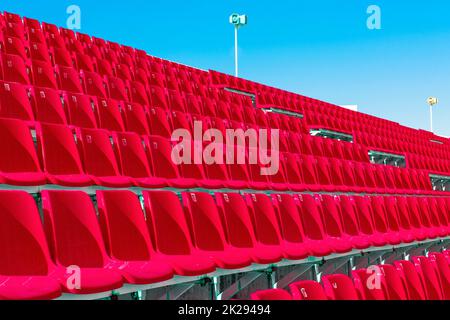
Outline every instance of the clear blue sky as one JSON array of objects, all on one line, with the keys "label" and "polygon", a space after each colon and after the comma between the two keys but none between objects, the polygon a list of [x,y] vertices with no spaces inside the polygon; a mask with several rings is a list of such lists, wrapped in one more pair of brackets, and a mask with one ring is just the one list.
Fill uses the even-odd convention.
[{"label": "clear blue sky", "polygon": [[[249,25],[240,32],[241,76],[257,81],[338,104],[358,104],[361,111],[397,121],[413,127],[428,128],[428,113],[425,101],[429,95],[439,96],[441,102],[435,113],[436,132],[450,137],[450,2],[446,0],[413,1],[401,0],[285,0],[281,1],[265,0],[145,0],[112,1],[94,0],[51,1],[47,0],[1,0],[0,8],[45,21],[65,26],[67,17],[65,12],[68,5],[75,4],[82,8],[82,32],[143,49],[151,54],[205,69],[212,69],[233,74],[233,30],[227,19],[232,12],[249,14]],[[366,28],[367,7],[372,4],[380,6],[382,13],[382,30],[372,31]]]}]

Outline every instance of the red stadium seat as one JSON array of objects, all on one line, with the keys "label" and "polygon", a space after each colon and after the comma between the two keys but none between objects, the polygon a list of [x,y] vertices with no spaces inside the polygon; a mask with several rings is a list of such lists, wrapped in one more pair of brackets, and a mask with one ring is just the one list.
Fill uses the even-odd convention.
[{"label": "red stadium seat", "polygon": [[[99,293],[116,289],[121,287],[127,272],[130,268],[126,268],[125,264],[112,261],[107,255],[94,207],[88,195],[78,191],[42,191],[42,203],[44,214],[45,231],[53,258],[59,268],[65,269],[71,266],[76,266],[80,268],[80,287],[70,288],[68,280],[64,285],[64,292],[78,294],[88,294]],[[119,269],[122,265],[125,269]]]},{"label": "red stadium seat", "polygon": [[31,92],[30,88],[17,83],[0,81],[0,116],[4,118],[11,118],[23,120],[28,121],[34,121],[34,116],[32,106],[30,100]]},{"label": "red stadium seat", "polygon": [[49,181],[54,184],[70,187],[83,187],[92,185],[92,180],[84,173],[81,161],[74,138],[74,133],[67,127],[62,125],[48,124],[38,124],[36,127],[36,132],[44,169],[47,174]]},{"label": "red stadium seat", "polygon": [[124,124],[121,112],[121,106],[117,100],[109,99],[102,99],[100,98],[97,105],[95,105],[96,109],[95,108],[96,113],[97,121],[99,128],[100,128],[112,131],[123,132],[125,131],[125,124]]},{"label": "red stadium seat", "polygon": [[102,186],[116,188],[122,188],[131,187],[133,184],[130,178],[121,175],[112,144],[110,135],[107,131],[92,129],[77,129],[77,136],[80,153],[86,174],[91,175],[93,180],[97,185]]},{"label": "red stadium seat", "polygon": [[0,252],[3,260],[0,266],[0,280],[2,284],[0,288],[0,300],[38,300],[58,298],[61,294],[61,285],[53,275],[57,271],[51,259],[39,212],[32,196],[23,191],[0,191],[0,231]]},{"label": "red stadium seat", "polygon": [[144,148],[144,142],[142,138],[135,133],[117,133],[113,133],[113,140],[120,167],[122,168],[122,174],[129,177],[133,178],[136,185],[146,188],[151,188],[166,187],[167,183],[165,179],[160,177],[155,177],[152,175],[150,163],[147,156],[147,152]]},{"label": "red stadium seat", "polygon": [[36,105],[36,120],[40,122],[57,124],[66,125],[67,123],[63,103],[66,104],[63,99],[63,97],[58,91],[47,88],[42,88],[34,87],[34,94]]},{"label": "red stadium seat", "polygon": [[167,261],[173,268],[176,274],[183,276],[194,276],[203,275],[215,271],[216,267],[215,263],[207,256],[196,251],[193,245],[188,224],[179,199],[176,194],[166,191],[144,191],[143,196],[147,220],[146,219],[151,238],[153,236],[156,255],[157,260]]},{"label": "red stadium seat", "polygon": [[251,294],[250,299],[253,300],[264,300],[262,301],[278,300],[287,301],[292,300],[292,296],[287,291],[280,289],[272,289],[268,290],[260,291]]},{"label": "red stadium seat", "polygon": [[21,57],[16,55],[6,54],[2,54],[3,80],[7,81],[20,83],[26,85],[30,85],[29,71],[29,67],[27,67],[25,63]]},{"label": "red stadium seat", "polygon": [[123,274],[126,282],[136,284],[148,284],[170,280],[173,276],[173,269],[168,263],[152,260],[155,255],[149,233],[146,224],[143,212],[137,195],[129,191],[97,191],[97,198],[99,213],[99,220],[108,254],[113,260],[122,261],[126,261],[125,268]]},{"label": "red stadium seat", "polygon": [[41,170],[38,157],[34,145],[30,130],[24,122],[18,120],[4,119],[0,119],[0,131],[2,139],[0,139],[0,149],[2,154],[0,158],[0,180],[2,184],[22,186],[29,186],[44,185],[47,180],[45,175]]},{"label": "red stadium seat", "polygon": [[72,126],[84,128],[97,128],[97,124],[94,112],[95,107],[96,103],[96,98],[92,97],[86,95],[73,93],[68,93],[66,98],[67,104],[66,111],[68,122]]},{"label": "red stadium seat", "polygon": [[221,218],[219,212],[212,196],[206,193],[183,193],[182,196],[184,206],[189,216],[190,226],[194,236],[194,241],[197,249],[212,259],[219,268],[226,269],[239,269],[249,266],[252,262],[249,252],[245,249],[241,249],[230,246],[227,242]]},{"label": "red stadium seat", "polygon": [[336,275],[328,275],[322,277],[322,281],[324,288],[326,294],[330,300],[359,300],[358,294],[351,279],[344,275],[338,274]]},{"label": "red stadium seat", "polygon": [[289,287],[294,301],[295,300],[316,301],[329,300],[325,293],[323,287],[318,282],[307,280],[290,284]]},{"label": "red stadium seat", "polygon": [[216,193],[215,195],[217,204],[221,211],[225,221],[227,238],[230,244],[234,247],[248,250],[252,257],[253,261],[259,264],[269,264],[279,262],[282,258],[282,253],[279,247],[275,246],[267,245],[258,240],[255,234],[254,227],[250,212],[244,199],[240,194]]}]

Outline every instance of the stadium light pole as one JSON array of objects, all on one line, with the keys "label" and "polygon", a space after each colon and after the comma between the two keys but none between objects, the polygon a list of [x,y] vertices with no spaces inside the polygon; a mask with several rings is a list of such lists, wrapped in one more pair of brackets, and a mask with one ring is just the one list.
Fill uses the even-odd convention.
[{"label": "stadium light pole", "polygon": [[240,27],[247,25],[248,21],[248,17],[245,15],[236,14],[232,14],[229,20],[232,25],[234,25],[235,29],[235,76],[238,77],[239,73],[239,67],[238,48],[238,31]]},{"label": "stadium light pole", "polygon": [[430,131],[433,132],[433,106],[437,105],[439,101],[438,98],[435,97],[431,97],[427,99],[427,102],[430,108]]}]

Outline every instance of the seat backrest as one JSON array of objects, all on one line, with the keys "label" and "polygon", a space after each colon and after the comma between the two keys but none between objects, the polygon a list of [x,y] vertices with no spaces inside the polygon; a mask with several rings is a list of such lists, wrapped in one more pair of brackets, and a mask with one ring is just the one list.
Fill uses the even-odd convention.
[{"label": "seat backrest", "polygon": [[137,103],[126,103],[123,110],[124,114],[125,122],[126,129],[131,132],[134,132],[143,135],[148,135],[150,132],[147,119],[147,115],[145,107]]},{"label": "seat backrest", "polygon": [[393,300],[408,300],[408,296],[404,282],[397,270],[393,265],[381,265],[379,267],[382,273],[382,283],[386,299]]},{"label": "seat backrest", "polygon": [[361,269],[359,270],[352,271],[352,276],[356,290],[358,291],[359,296],[361,300],[386,300],[382,285],[381,279],[382,275],[380,269],[375,269],[371,270],[367,269]]},{"label": "seat backrest", "polygon": [[285,241],[293,243],[304,243],[305,237],[303,227],[301,219],[299,212],[298,205],[299,200],[297,196],[293,196],[286,194],[272,194],[272,201],[280,222],[280,227],[282,236]]},{"label": "seat backrest", "polygon": [[77,127],[84,128],[97,128],[97,124],[94,112],[95,104],[97,103],[95,98],[86,95],[80,94],[71,93],[67,95],[67,100],[68,104],[66,109],[68,122],[72,125]]},{"label": "seat backrest", "polygon": [[2,258],[2,262],[0,265],[0,275],[5,276],[44,276],[48,274],[53,265],[51,261],[48,247],[38,209],[32,196],[25,192],[21,191],[0,191],[0,254]]},{"label": "seat backrest", "polygon": [[228,241],[232,246],[239,248],[253,248],[256,242],[256,237],[250,213],[244,199],[240,194],[234,193],[216,193],[215,196],[217,205],[220,210],[225,222]]},{"label": "seat backrest", "polygon": [[337,200],[338,201],[337,197],[328,195],[321,195],[319,196],[321,204],[321,211],[323,219],[325,229],[328,235],[334,237],[340,237],[344,235],[339,209],[337,205]]},{"label": "seat backrest", "polygon": [[17,119],[29,121],[34,121],[34,116],[33,111],[30,100],[28,96],[27,87],[23,85],[17,83],[11,82],[6,82],[0,81],[0,117]]},{"label": "seat backrest", "polygon": [[36,103],[36,120],[42,122],[66,125],[67,123],[63,105],[62,104],[62,98],[59,92],[55,90],[47,88],[42,88],[34,87],[34,95]]},{"label": "seat backrest", "polygon": [[113,131],[121,132],[125,131],[125,127],[121,113],[119,103],[118,101],[111,99],[100,99],[96,106],[96,110],[97,120],[99,128],[105,129]]},{"label": "seat backrest", "polygon": [[427,257],[413,257],[412,260],[416,268],[417,273],[418,273],[422,281],[423,286],[425,289],[426,295],[428,300],[443,300],[443,295],[441,287],[441,284],[438,272],[435,267]]},{"label": "seat backrest", "polygon": [[77,135],[80,152],[84,167],[86,173],[97,177],[101,177],[120,176],[120,173],[116,158],[111,142],[110,134],[107,131],[98,129],[77,129]]},{"label": "seat backrest", "polygon": [[287,291],[280,289],[271,289],[269,290],[265,290],[256,292],[252,294],[251,293],[250,299],[253,300],[261,300],[265,301],[276,300],[280,300],[284,301],[288,300],[292,300],[292,296]]},{"label": "seat backrest", "polygon": [[411,261],[395,261],[394,265],[402,279],[405,284],[406,289],[408,294],[409,300],[426,300],[426,296],[423,285],[414,265]]},{"label": "seat backrest", "polygon": [[144,138],[148,147],[148,156],[151,161],[151,167],[155,176],[168,179],[175,179],[179,177],[179,173],[177,165],[172,161],[172,145],[170,141],[165,138],[158,136],[152,136]]},{"label": "seat backrest", "polygon": [[193,236],[194,242],[197,248],[208,251],[224,251],[226,244],[226,240],[223,225],[215,202],[213,198],[210,194],[197,192],[198,193],[182,193],[182,200],[186,210]]},{"label": "seat backrest", "polygon": [[140,202],[138,196],[134,193],[130,191],[97,191],[97,202],[99,214],[99,219],[105,242],[108,253],[112,258],[124,261],[148,261],[153,251],[152,244]]},{"label": "seat backrest", "polygon": [[370,204],[370,199],[367,197],[363,197],[357,196],[359,197],[354,197],[356,205],[356,213],[360,227],[360,229],[363,234],[370,235],[374,234],[374,225],[373,225],[371,209]]},{"label": "seat backrest", "polygon": [[448,260],[443,253],[429,253],[429,262],[433,265],[439,276],[442,290],[443,296],[446,300],[450,299],[450,265]]},{"label": "seat backrest", "polygon": [[60,175],[83,174],[82,164],[80,159],[72,130],[65,126],[53,124],[38,124],[36,127],[38,142],[45,170],[46,171],[51,174]]},{"label": "seat backrest", "polygon": [[193,247],[190,233],[183,209],[179,199],[176,194],[168,191],[143,191],[143,197],[147,220],[147,226],[151,236],[154,241],[155,247],[158,252],[169,255],[189,255]]},{"label": "seat backrest", "polygon": [[246,194],[245,199],[250,212],[252,216],[252,220],[255,227],[256,236],[259,242],[268,245],[280,245],[281,237],[280,228],[274,208],[270,198],[264,194]]},{"label": "seat backrest", "polygon": [[356,236],[360,235],[360,229],[356,213],[356,206],[354,197],[350,196],[340,196],[337,198],[337,202],[340,209],[341,220],[344,233],[345,233],[351,236]]},{"label": "seat backrest", "polygon": [[328,300],[328,299],[321,284],[315,281],[307,280],[296,282],[289,285],[293,300],[306,300],[315,301]]},{"label": "seat backrest", "polygon": [[137,133],[125,133],[117,132],[113,134],[114,146],[123,175],[135,178],[147,178],[152,177],[150,166],[142,138]]},{"label": "seat backrest", "polygon": [[44,190],[42,193],[42,205],[44,213],[44,222],[47,239],[50,244],[51,249],[54,260],[59,264],[66,267],[74,265],[84,268],[102,268],[108,260],[100,228],[98,223],[97,216],[94,206],[90,198],[86,193],[79,191],[52,191]]},{"label": "seat backrest", "polygon": [[298,196],[299,202],[299,211],[306,237],[313,240],[323,240],[325,237],[325,232],[321,215],[319,208],[319,202],[311,195],[306,194]]},{"label": "seat backrest", "polygon": [[9,173],[34,172],[38,172],[41,170],[38,158],[31,134],[30,130],[25,123],[19,120],[9,119],[4,119],[0,118],[0,136],[2,137],[0,140],[0,172]]},{"label": "seat backrest", "polygon": [[351,279],[347,275],[337,274],[335,275],[327,275],[322,277],[322,281],[324,288],[326,294],[330,300],[359,300],[358,294]]}]

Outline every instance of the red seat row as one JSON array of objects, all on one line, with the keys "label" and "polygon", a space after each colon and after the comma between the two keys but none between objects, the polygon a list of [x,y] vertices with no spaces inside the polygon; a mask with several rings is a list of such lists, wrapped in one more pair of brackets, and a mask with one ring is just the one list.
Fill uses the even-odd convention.
[{"label": "red seat row", "polygon": [[322,276],[322,285],[316,281],[306,280],[293,283],[289,286],[290,292],[280,289],[264,290],[253,293],[250,298],[254,300],[379,300],[450,300],[450,252],[446,251],[442,253],[430,253],[428,257],[413,257],[411,261],[398,261],[391,265],[382,265],[365,269],[352,271],[352,279],[342,274]]},{"label": "red seat row", "polygon": [[255,149],[245,149],[246,159],[245,164],[227,164],[227,159],[234,155],[233,163],[238,163],[236,150],[223,146],[223,162],[214,164],[175,164],[173,156],[176,152],[176,143],[160,136],[141,136],[135,133],[112,132],[96,129],[72,129],[67,126],[52,124],[35,124],[37,150],[30,129],[24,121],[0,118],[0,132],[4,139],[0,140],[0,149],[3,154],[0,163],[0,182],[4,184],[23,186],[36,186],[48,183],[71,187],[96,185],[110,187],[123,187],[138,186],[146,188],[156,188],[165,187],[222,189],[220,188],[292,191],[350,191],[380,193],[432,193],[429,180],[419,172],[405,169],[395,169],[382,166],[308,156],[299,156],[288,153],[281,154],[278,173],[271,176],[262,175],[261,169],[266,167],[259,162],[254,164],[250,163],[251,154],[257,154]]},{"label": "red seat row", "polygon": [[[138,196],[130,191],[97,191],[96,201],[100,215],[98,220],[92,200],[87,194],[77,191],[45,191],[41,192],[43,217],[43,226],[37,206],[32,196],[20,191],[0,191],[0,253],[3,258],[0,268],[0,277],[5,282],[0,288],[0,297],[7,299],[56,298],[60,293],[87,294],[104,292],[120,287],[123,283],[136,284],[149,284],[169,279],[175,274],[183,276],[196,276],[211,273],[217,268],[228,269],[241,269],[253,263],[262,264],[277,263],[283,259],[300,260],[310,256],[325,256],[331,253],[345,253],[351,250],[445,236],[450,234],[447,217],[443,218],[442,213],[448,213],[449,199],[420,198],[301,196],[252,194],[218,193],[213,196],[206,193],[182,193],[182,203],[174,192],[162,191],[143,191],[144,215]],[[81,278],[76,278],[76,272],[81,272]]]}]

